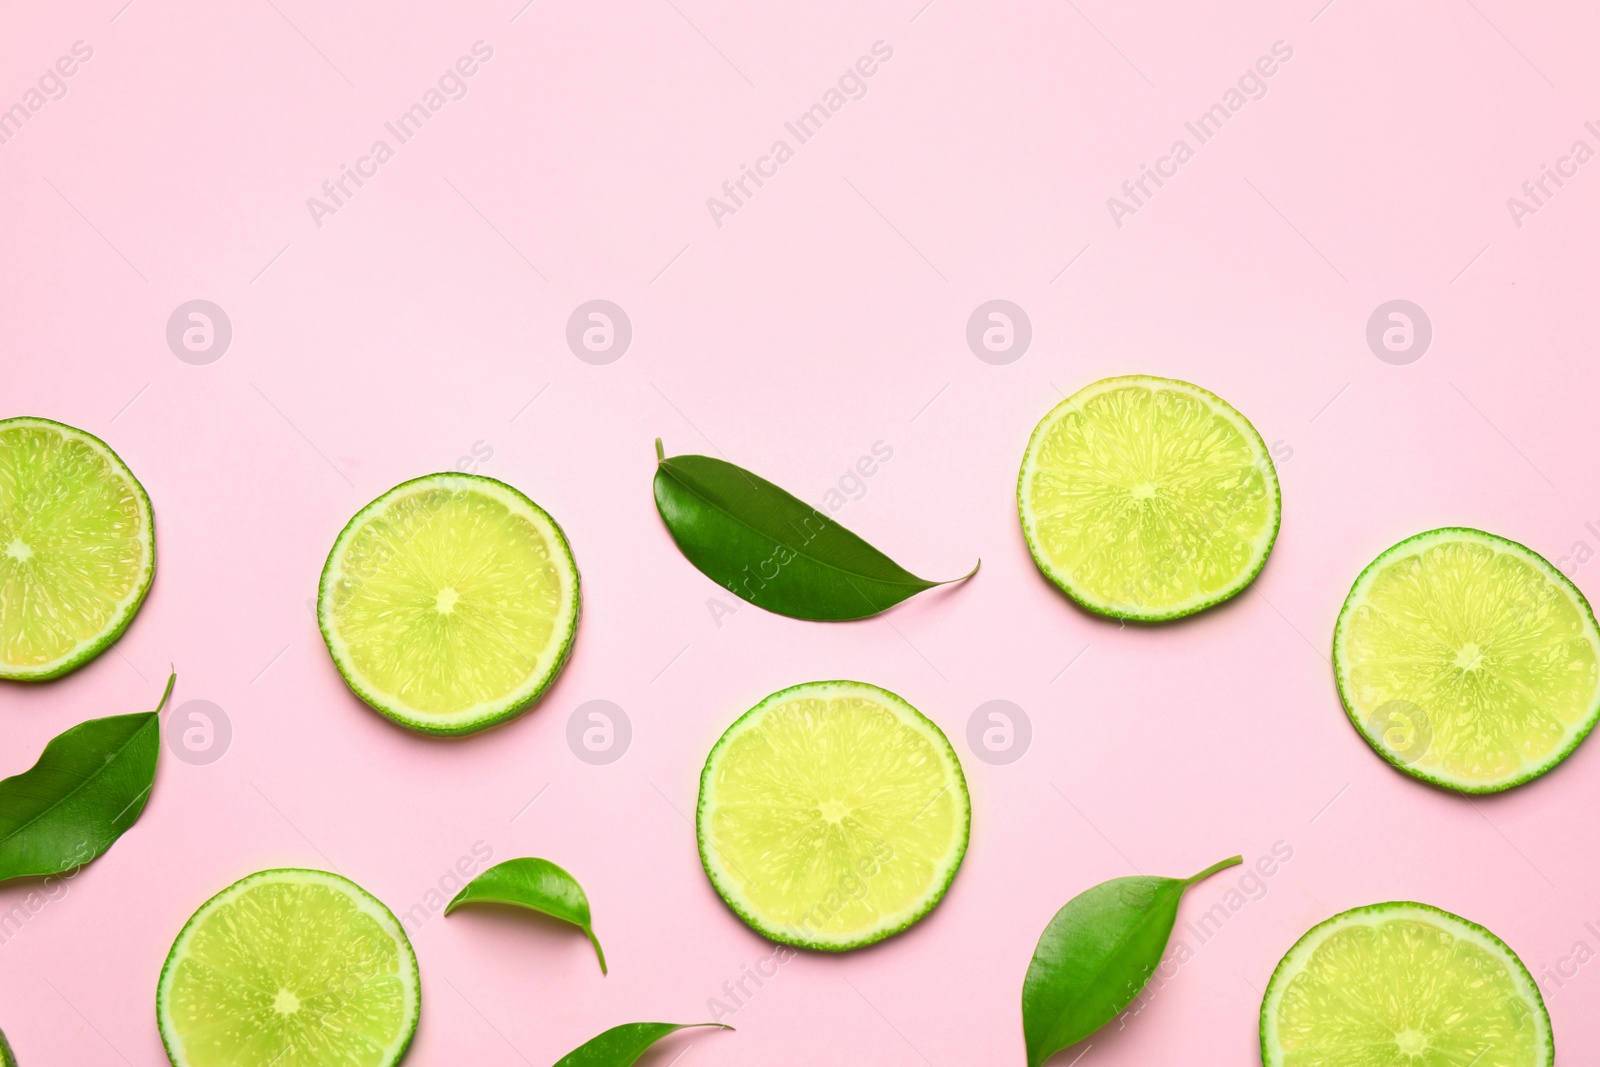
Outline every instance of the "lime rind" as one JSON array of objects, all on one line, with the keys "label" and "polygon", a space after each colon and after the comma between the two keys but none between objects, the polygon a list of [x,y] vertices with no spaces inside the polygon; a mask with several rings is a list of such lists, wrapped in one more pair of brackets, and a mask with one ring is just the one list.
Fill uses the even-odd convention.
[{"label": "lime rind", "polygon": [[1514,950],[1490,930],[1460,916],[1431,905],[1409,901],[1391,901],[1354,908],[1330,917],[1307,931],[1283,957],[1274,970],[1263,999],[1259,1027],[1261,1059],[1264,1067],[1284,1067],[1285,1061],[1279,1050],[1278,1008],[1293,978],[1301,973],[1313,953],[1330,935],[1359,923],[1375,926],[1385,921],[1411,919],[1440,927],[1457,937],[1467,939],[1501,960],[1530,1011],[1529,1015],[1536,1028],[1536,1041],[1544,1056],[1540,1062],[1545,1067],[1554,1065],[1554,1038],[1549,1014],[1533,977]]},{"label": "lime rind", "polygon": [[[211,897],[193,914],[180,931],[163,965],[158,983],[156,1003],[158,1028],[165,1049],[173,1067],[190,1067],[190,1062],[182,1052],[182,1040],[168,1012],[172,984],[189,942],[201,923],[216,907],[233,899],[259,883],[320,884],[334,889],[347,897],[365,914],[371,917],[393,939],[403,966],[398,976],[409,995],[406,999],[407,1015],[402,1025],[403,1033],[398,1036],[382,1061],[372,1067],[392,1067],[401,1061],[414,1036],[420,1018],[421,988],[417,958],[400,922],[383,902],[349,879],[326,871],[301,868],[280,868],[257,872],[234,883]],[[238,1067],[270,1067],[270,1064],[253,1065],[245,1064]]]},{"label": "lime rind", "polygon": [[[1281,525],[1281,488],[1271,456],[1261,436],[1247,418],[1224,399],[1202,387],[1181,380],[1145,375],[1127,375],[1106,378],[1092,383],[1060,402],[1040,420],[1031,434],[1018,475],[1017,500],[1024,536],[1037,567],[1067,596],[1085,610],[1104,617],[1137,622],[1165,622],[1195,614],[1233,598],[1250,585],[1266,565]],[[1099,394],[1130,387],[1172,390],[1198,400],[1227,421],[1240,433],[1254,453],[1253,465],[1271,491],[1270,522],[1264,526],[1255,543],[1251,559],[1233,582],[1214,592],[1162,608],[1148,609],[1127,601],[1114,602],[1092,594],[1047,556],[1041,547],[1037,523],[1027,499],[1028,478],[1035,468],[1038,450],[1061,417]]]},{"label": "lime rind", "polygon": [[1501,792],[1526,783],[1550,771],[1570,756],[1600,721],[1600,686],[1587,715],[1571,726],[1561,744],[1544,758],[1505,778],[1482,782],[1441,774],[1419,766],[1392,749],[1364,720],[1352,695],[1348,659],[1344,647],[1347,623],[1377,575],[1385,568],[1407,555],[1417,554],[1432,545],[1449,540],[1473,541],[1510,554],[1538,570],[1570,599],[1587,625],[1587,635],[1600,661],[1600,625],[1586,597],[1569,578],[1537,552],[1519,542],[1472,527],[1441,527],[1408,537],[1386,549],[1364,569],[1353,584],[1336,621],[1332,645],[1332,661],[1336,683],[1345,715],[1374,752],[1396,769],[1416,779],[1453,792],[1477,795]]},{"label": "lime rind", "polygon": [[[512,720],[539,700],[560,674],[572,654],[581,610],[581,580],[567,537],[553,516],[513,486],[488,476],[445,471],[408,480],[387,491],[354,515],[337,536],[320,576],[318,600],[318,625],[336,666],[349,688],[373,709],[407,728],[438,736],[457,736],[476,732]],[[484,492],[534,522],[557,552],[553,557],[566,584],[564,605],[559,609],[555,627],[564,634],[552,654],[544,656],[546,667],[531,673],[528,680],[514,692],[446,716],[420,714],[366,682],[350,660],[332,619],[333,588],[339,579],[341,555],[354,533],[401,497],[428,488],[450,488]]]},{"label": "lime rind", "polygon": [[[928,915],[943,899],[958,873],[970,840],[971,818],[970,793],[957,755],[941,728],[898,695],[873,684],[848,680],[802,682],[769,695],[731,724],[713,747],[702,770],[696,817],[697,844],[703,867],[723,902],[745,923],[772,942],[824,952],[844,952],[878,943],[905,931]],[[832,694],[870,697],[897,714],[935,745],[959,794],[956,808],[960,816],[949,853],[940,860],[936,877],[917,904],[854,937],[831,938],[788,924],[775,925],[754,911],[738,881],[726,868],[708,832],[710,811],[714,801],[711,778],[725,749],[740,734],[754,727],[767,710],[802,695],[814,697]]]},{"label": "lime rind", "polygon": [[0,679],[20,681],[45,681],[63,676],[87,664],[111,647],[129,627],[146,597],[153,582],[156,552],[153,510],[148,494],[120,456],[101,439],[81,429],[48,418],[24,416],[0,420],[0,434],[10,427],[44,427],[66,438],[80,440],[102,455],[133,492],[146,534],[142,540],[145,547],[143,564],[132,588],[117,602],[102,629],[92,636],[81,641],[70,651],[47,663],[29,666],[0,664]]}]

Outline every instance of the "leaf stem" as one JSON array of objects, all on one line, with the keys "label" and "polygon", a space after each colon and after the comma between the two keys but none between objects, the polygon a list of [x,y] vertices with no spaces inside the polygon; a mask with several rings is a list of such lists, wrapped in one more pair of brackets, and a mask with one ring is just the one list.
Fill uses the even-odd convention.
[{"label": "leaf stem", "polygon": [[174,667],[170,674],[160,701],[157,707],[154,711],[158,714],[164,707],[174,687],[176,678],[175,669]]},{"label": "leaf stem", "polygon": [[981,566],[981,557],[972,569],[963,576],[934,583],[935,585],[954,584],[961,583],[973,577],[978,571]]},{"label": "leaf stem", "polygon": [[1225,869],[1242,864],[1243,859],[1241,854],[1224,860],[1213,865],[1185,880],[1185,886],[1192,886]]},{"label": "leaf stem", "polygon": [[658,463],[663,462],[664,460],[664,449],[662,439],[658,436],[655,440],[655,447]]}]

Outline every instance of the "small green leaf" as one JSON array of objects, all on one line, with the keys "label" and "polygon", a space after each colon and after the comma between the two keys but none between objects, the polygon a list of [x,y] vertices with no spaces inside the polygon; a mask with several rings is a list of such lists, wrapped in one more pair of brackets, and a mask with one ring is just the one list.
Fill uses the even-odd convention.
[{"label": "small green leaf", "polygon": [[626,1024],[609,1029],[563,1057],[554,1067],[629,1067],[655,1043],[665,1036],[683,1029],[695,1027],[711,1027],[729,1030],[735,1029],[720,1023],[675,1024],[650,1022]]},{"label": "small green leaf", "polygon": [[1116,1016],[1138,994],[1160,962],[1173,928],[1182,895],[1189,887],[1226,868],[1242,863],[1242,856],[1234,856],[1186,879],[1139,876],[1113,879],[1090,888],[1062,906],[1042,933],[1027,971],[1022,996],[1023,1024],[1029,1067],[1038,1067],[1053,1055],[1085,1038]]},{"label": "small green leaf", "polygon": [[0,1067],[17,1067],[17,1063],[10,1046],[3,1032],[0,1032]]},{"label": "small green leaf", "polygon": [[583,889],[569,873],[550,861],[533,856],[508,860],[486,870],[468,884],[450,901],[445,910],[446,916],[463,903],[496,903],[518,906],[542,913],[577,926],[587,935],[596,952],[603,974],[607,972],[604,954],[592,928],[589,902]]},{"label": "small green leaf", "polygon": [[0,781],[0,882],[19,877],[52,875],[84,864],[104,853],[140,816],[153,785],[160,746],[159,714],[175,684],[175,674],[171,675],[156,711],[97,719],[78,724],[50,741],[32,769]]},{"label": "small green leaf", "polygon": [[734,464],[701,455],[664,456],[661,440],[656,441],[658,463],[653,492],[660,515],[681,552],[702,573],[746,601],[778,614],[809,620],[842,621],[875,615],[918,593],[946,583],[920,578],[815,508],[777,486]]}]

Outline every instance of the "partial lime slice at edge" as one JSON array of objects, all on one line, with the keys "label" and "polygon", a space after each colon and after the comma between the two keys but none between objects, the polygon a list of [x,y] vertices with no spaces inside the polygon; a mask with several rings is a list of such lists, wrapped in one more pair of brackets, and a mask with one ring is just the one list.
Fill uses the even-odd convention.
[{"label": "partial lime slice at edge", "polygon": [[[128,628],[152,585],[156,552],[153,512],[148,495],[126,464],[104,441],[80,429],[43,417],[18,417],[0,420],[0,643],[0,678],[36,682],[59,677],[88,663],[109,648]],[[80,469],[72,473],[97,479],[91,486],[54,483],[50,479],[65,472],[57,465],[77,459]],[[19,454],[29,430],[55,439],[54,447],[36,440],[34,456]],[[43,610],[49,615],[32,620],[43,632],[27,638],[29,615]],[[43,490],[46,501],[16,499],[32,490]],[[65,455],[72,446],[86,447],[89,457]],[[39,641],[48,641],[50,652],[37,651]],[[117,587],[108,591],[100,588],[110,581]],[[39,447],[51,451],[48,457],[38,454]]]},{"label": "partial lime slice at edge", "polygon": [[[1470,1062],[1479,1067],[1546,1067],[1554,1063],[1554,1041],[1549,1015],[1534,979],[1515,952],[1489,929],[1428,904],[1396,900],[1352,909],[1321,922],[1301,937],[1276,966],[1263,999],[1260,1020],[1261,1057],[1264,1067],[1286,1067],[1298,1063],[1366,1067],[1408,1062],[1420,1067],[1449,1067]],[[1300,1034],[1285,1032],[1285,999],[1291,1002],[1289,1022]],[[1324,1030],[1309,1040],[1303,1031],[1307,1025]],[[1456,1003],[1442,1003],[1439,994],[1455,993]],[[1389,923],[1407,924],[1404,929],[1382,929]],[[1325,945],[1333,955],[1316,958]],[[1285,1039],[1298,1047],[1285,1050]]]},{"label": "partial lime slice at edge", "polygon": [[[1569,579],[1534,550],[1509,539],[1469,527],[1443,527],[1411,536],[1385,550],[1362,571],[1343,604],[1334,629],[1332,660],[1341,703],[1349,720],[1376,753],[1403,773],[1438,786],[1464,793],[1491,793],[1513,788],[1548,772],[1568,757],[1600,721],[1600,627],[1585,596]],[[1554,719],[1545,705],[1519,709],[1550,721],[1520,724],[1527,734],[1502,739],[1522,754],[1516,765],[1493,773],[1470,775],[1439,767],[1438,760],[1456,743],[1484,737],[1482,716],[1487,712],[1510,713],[1545,687],[1553,703],[1563,685],[1568,704],[1580,688],[1584,709]],[[1380,578],[1392,588],[1390,640],[1407,643],[1379,661],[1366,628],[1357,639],[1351,635]],[[1428,552],[1456,547],[1511,565],[1503,578],[1522,582],[1522,589],[1490,586],[1481,559],[1456,560],[1454,572],[1441,557],[1425,575],[1421,560]],[[1404,672],[1415,692],[1391,692],[1395,681],[1362,685],[1352,675],[1359,668],[1396,678]],[[1366,646],[1365,664],[1352,655],[1352,643]],[[1480,697],[1483,707],[1467,708],[1462,700]],[[1557,668],[1585,675],[1563,679]],[[1581,629],[1582,639],[1559,631]],[[1472,754],[1464,751],[1455,757],[1458,765]],[[1485,673],[1481,679],[1468,678],[1474,669]],[[1563,657],[1558,640],[1573,654]]]},{"label": "partial lime slice at edge", "polygon": [[[349,1041],[376,1067],[391,1067],[400,1061],[416,1030],[420,1015],[421,988],[416,956],[398,920],[383,903],[347,878],[320,870],[287,868],[261,871],[241,879],[207,900],[182,927],[162,968],[156,998],[158,1029],[174,1067],[265,1067],[316,1063],[315,1053],[272,1045],[270,1058],[254,1062],[247,1056],[266,1047],[268,1038],[256,1028],[260,1011],[281,1020],[278,1033],[315,1032],[318,1047],[338,1051],[339,1028],[326,1024],[335,1015],[350,1029]],[[365,931],[337,923],[338,915],[293,912],[306,906],[306,893],[329,889],[353,909],[356,924],[371,922]],[[206,937],[209,960],[192,976],[185,973],[198,937]],[[398,996],[372,998],[367,993],[369,984],[398,982]],[[387,973],[361,974],[386,955],[392,945],[394,967]],[[244,942],[240,936],[253,922],[268,943],[259,947]],[[227,907],[248,907],[248,913],[217,917],[218,927],[209,929],[210,919]],[[179,1017],[185,1010],[205,1021],[186,1033]],[[398,1004],[398,1015],[387,1019],[377,1007]],[[205,1050],[192,1057],[185,1045],[203,1040]],[[370,948],[360,942],[373,936],[373,924],[380,939]],[[279,889],[273,900],[246,899]],[[260,988],[263,981],[284,983],[276,990]],[[329,944],[312,944],[307,940],[320,934]],[[293,939],[283,925],[294,924]],[[293,1019],[300,1012],[312,1013],[302,1020]],[[232,993],[235,1002],[217,1002]],[[322,988],[337,978],[336,988]],[[189,1002],[180,1008],[175,997]]]}]

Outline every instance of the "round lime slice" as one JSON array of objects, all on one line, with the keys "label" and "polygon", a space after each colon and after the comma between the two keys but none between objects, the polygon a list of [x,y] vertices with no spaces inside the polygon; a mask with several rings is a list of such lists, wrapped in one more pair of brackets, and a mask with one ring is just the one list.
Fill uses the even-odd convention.
[{"label": "round lime slice", "polygon": [[717,892],[742,919],[773,942],[839,952],[871,944],[904,930],[928,913],[945,894],[965,854],[970,830],[970,799],[958,758],[942,731],[896,694],[853,680],[804,683],[771,695],[736,721],[712,749],[702,775],[696,825],[702,862]]},{"label": "round lime slice", "polygon": [[1244,417],[1216,395],[1186,382],[1147,376],[1123,376],[1096,381],[1060,403],[1034,428],[1019,475],[1018,502],[1024,534],[1038,567],[1071,598],[1090,611],[1112,617],[1148,621],[1172,619],[1200,611],[1240,593],[1262,569],[1276,537],[1280,518],[1280,493],[1275,469],[1260,436]]},{"label": "round lime slice", "polygon": [[505,721],[531,704],[555,678],[571,652],[580,608],[579,576],[567,540],[555,520],[520,492],[493,478],[444,472],[416,479],[391,489],[357,514],[338,536],[322,573],[318,604],[319,623],[335,664],[353,691],[381,713],[410,728],[439,735],[465,734]]},{"label": "round lime slice", "polygon": [[1313,928],[1299,940],[1278,965],[1263,1000],[1260,1029],[1262,1063],[1267,1067],[1544,1067],[1555,1062],[1550,1020],[1533,978],[1513,951],[1485,928],[1429,905],[1392,901],[1346,911]]},{"label": "round lime slice", "polygon": [[415,1031],[420,1011],[420,988],[416,958],[399,922],[381,902],[345,878],[319,870],[265,870],[241,880],[207,901],[181,930],[162,969],[157,992],[157,1018],[162,1039],[174,1067],[388,1067],[399,1062]]},{"label": "round lime slice", "polygon": [[1586,599],[1568,579],[1538,554],[1519,544],[1477,529],[1445,528],[1419,534],[1388,549],[1359,575],[1334,627],[1333,660],[1340,695],[1351,721],[1379,755],[1406,773],[1441,786],[1469,793],[1498,792],[1547,772],[1574,750],[1600,717],[1600,629]]},{"label": "round lime slice", "polygon": [[57,677],[85,664],[109,647],[127,628],[152,584],[155,562],[153,515],[148,497],[127,466],[103,441],[81,430],[42,418],[23,417],[0,420],[0,679],[41,680]]}]

